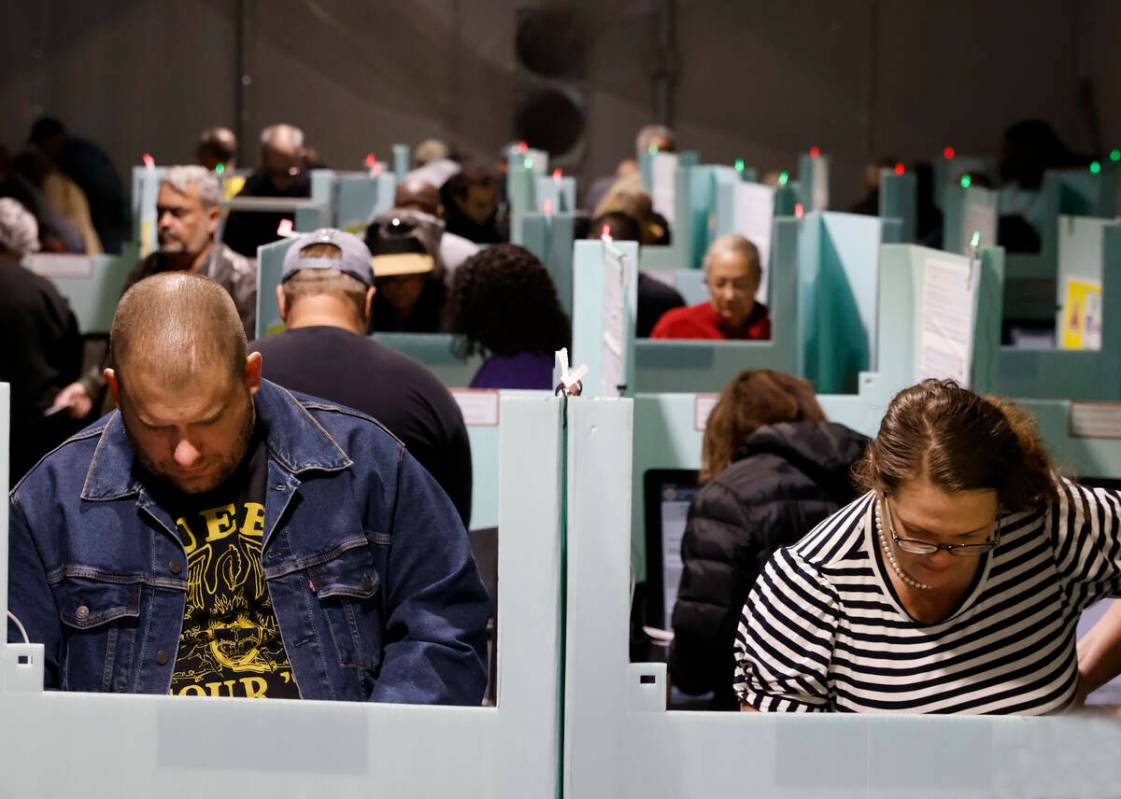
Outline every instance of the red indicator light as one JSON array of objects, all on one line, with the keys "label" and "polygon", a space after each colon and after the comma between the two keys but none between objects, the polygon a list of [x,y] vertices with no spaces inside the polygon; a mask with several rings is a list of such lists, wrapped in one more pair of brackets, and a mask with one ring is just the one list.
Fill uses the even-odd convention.
[{"label": "red indicator light", "polygon": [[563,174],[561,168],[553,169],[552,176],[554,180],[560,180]]},{"label": "red indicator light", "polygon": [[953,147],[947,146],[943,151],[943,155],[946,160],[952,160],[955,156],[955,151]]},{"label": "red indicator light", "polygon": [[371,152],[366,156],[365,163],[368,168],[372,168],[377,161],[375,154]]},{"label": "red indicator light", "polygon": [[603,239],[608,241],[612,240],[611,232],[609,226],[605,224],[602,228],[601,235]]},{"label": "red indicator light", "polygon": [[520,141],[518,144],[518,148],[519,152],[524,153],[528,151],[528,143],[525,141]]},{"label": "red indicator light", "polygon": [[903,163],[897,163],[894,168],[895,174],[901,176],[905,174],[905,167]]},{"label": "red indicator light", "polygon": [[810,147],[809,153],[812,158],[816,158],[820,157],[821,153],[821,148],[817,146]]},{"label": "red indicator light", "polygon": [[803,203],[796,203],[795,208],[795,214],[796,218],[801,219],[803,218],[805,213]]},{"label": "red indicator light", "polygon": [[145,153],[142,158],[143,162],[145,166],[150,168],[155,166],[155,162],[153,157],[150,153]]}]

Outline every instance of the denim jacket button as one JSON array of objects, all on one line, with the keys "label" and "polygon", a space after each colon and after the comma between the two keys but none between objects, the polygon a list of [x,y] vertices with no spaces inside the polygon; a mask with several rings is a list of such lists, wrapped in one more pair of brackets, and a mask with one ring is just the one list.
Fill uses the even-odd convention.
[{"label": "denim jacket button", "polygon": [[89,616],[90,612],[88,607],[84,605],[80,605],[75,612],[75,617],[80,621],[85,621]]},{"label": "denim jacket button", "polygon": [[165,650],[161,650],[157,652],[155,659],[158,665],[162,666],[167,664],[170,659],[169,653]]},{"label": "denim jacket button", "polygon": [[182,563],[176,560],[174,560],[169,563],[169,570],[171,574],[175,575],[179,575],[182,571]]}]

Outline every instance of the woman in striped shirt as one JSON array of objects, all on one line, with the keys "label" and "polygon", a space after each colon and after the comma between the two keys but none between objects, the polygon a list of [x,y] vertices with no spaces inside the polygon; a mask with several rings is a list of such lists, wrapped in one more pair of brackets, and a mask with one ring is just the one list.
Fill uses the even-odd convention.
[{"label": "woman in striped shirt", "polygon": [[1121,652],[1121,613],[1110,612],[1085,640],[1080,664],[1074,634],[1081,611],[1100,598],[1121,595],[1121,494],[1077,485],[1056,475],[1029,416],[1013,406],[979,396],[948,381],[925,381],[896,395],[857,473],[868,494],[831,516],[793,546],[775,552],[746,602],[737,637],[735,689],[744,710],[940,713],[1045,713],[1065,710],[1116,673]]}]

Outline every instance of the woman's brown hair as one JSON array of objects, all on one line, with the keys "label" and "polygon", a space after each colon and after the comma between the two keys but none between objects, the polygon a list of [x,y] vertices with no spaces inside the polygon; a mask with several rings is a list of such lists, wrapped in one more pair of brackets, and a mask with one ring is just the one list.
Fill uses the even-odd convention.
[{"label": "woman's brown hair", "polygon": [[817,401],[812,386],[808,381],[772,370],[745,370],[734,377],[725,387],[707,420],[703,439],[700,478],[701,482],[707,482],[726,468],[731,463],[736,452],[751,434],[761,427],[782,422],[807,421],[825,421],[825,415]]},{"label": "woman's brown hair", "polygon": [[1001,507],[1016,512],[1056,499],[1055,479],[1057,475],[1031,415],[1006,400],[991,396],[983,397],[949,380],[925,380],[900,392],[892,400],[876,437],[854,469],[854,477],[863,488],[891,495],[906,481],[924,477],[947,494],[975,490],[996,490]]}]

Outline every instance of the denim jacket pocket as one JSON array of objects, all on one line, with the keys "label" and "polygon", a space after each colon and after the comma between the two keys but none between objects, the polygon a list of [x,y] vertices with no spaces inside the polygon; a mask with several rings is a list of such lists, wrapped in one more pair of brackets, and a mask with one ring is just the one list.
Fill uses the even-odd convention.
[{"label": "denim jacket pocket", "polygon": [[64,640],[62,689],[74,691],[110,691],[116,688],[123,690],[128,680],[140,611],[142,585],[138,583],[123,583],[88,577],[67,577],[55,588],[60,617],[63,624]]},{"label": "denim jacket pocket", "polygon": [[373,676],[381,662],[381,629],[379,596],[381,581],[367,545],[348,549],[308,569],[307,574],[310,586],[317,597],[327,623],[341,666],[357,668]]}]

